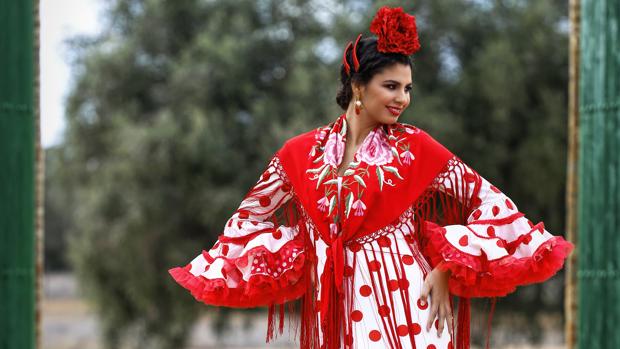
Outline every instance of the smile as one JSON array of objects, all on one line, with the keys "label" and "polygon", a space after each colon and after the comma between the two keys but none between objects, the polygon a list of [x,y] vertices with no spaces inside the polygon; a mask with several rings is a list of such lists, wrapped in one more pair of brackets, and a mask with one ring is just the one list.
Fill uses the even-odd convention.
[{"label": "smile", "polygon": [[388,106],[386,108],[389,110],[392,115],[397,116],[401,113],[402,109],[400,108]]}]

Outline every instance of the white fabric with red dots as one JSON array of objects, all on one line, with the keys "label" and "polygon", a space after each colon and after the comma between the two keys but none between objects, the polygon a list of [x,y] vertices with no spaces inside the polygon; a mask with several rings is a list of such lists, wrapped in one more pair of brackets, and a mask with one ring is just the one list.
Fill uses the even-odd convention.
[{"label": "white fabric with red dots", "polygon": [[[424,278],[439,261],[444,262],[451,271],[450,290],[453,294],[468,297],[505,295],[518,285],[543,280],[556,272],[564,258],[558,255],[550,262],[545,261],[546,252],[563,241],[547,232],[541,224],[533,225],[507,196],[455,157],[431,185],[432,189],[447,194],[468,206],[466,225],[440,226],[430,221],[422,233],[431,243],[423,251],[414,233],[416,214],[413,207],[404,212],[396,222],[362,238],[345,243],[345,322],[341,340],[353,348],[401,348],[452,349],[454,341],[445,322],[442,333],[438,335],[438,321],[426,332],[432,297],[425,305],[419,302]],[[221,238],[211,250],[196,257],[185,269],[190,274],[179,276],[196,297],[210,304],[234,296],[244,300],[231,300],[220,304],[236,306],[249,306],[277,304],[300,297],[306,290],[296,287],[296,282],[303,277],[302,265],[310,256],[317,261],[311,276],[315,283],[316,317],[320,317],[321,276],[325,267],[327,246],[314,227],[309,217],[304,216],[305,238],[297,227],[277,225],[269,220],[279,208],[295,196],[276,155],[262,176],[227,223]],[[221,298],[206,298],[215,290]],[[260,288],[254,286],[253,280],[260,280]],[[309,238],[310,244],[303,243]]]},{"label": "white fabric with red dots", "polygon": [[[415,340],[415,348],[452,348],[451,339],[446,322],[440,337],[438,335],[438,319],[428,332],[426,329],[432,298],[430,294],[425,305],[419,301],[425,275],[430,271],[430,267],[415,244],[409,244],[405,238],[408,225],[403,225],[404,230],[399,229],[387,234],[376,240],[355,245],[353,252],[350,247],[346,247],[347,261],[352,262],[345,266],[345,277],[352,279],[352,292],[345,292],[350,298],[346,303],[350,305],[346,312],[349,328],[344,341],[352,344],[352,348],[414,348],[410,340]],[[320,261],[324,261],[325,245],[319,238],[316,246]]]},{"label": "white fabric with red dots", "polygon": [[[505,244],[515,241],[523,235],[526,243],[522,244],[511,254],[514,258],[531,257],[541,244],[554,236],[545,230],[540,231],[532,228],[533,226],[525,216],[519,212],[516,206],[507,196],[485,179],[476,173],[464,163],[452,158],[449,165],[453,167],[447,177],[438,177],[442,180],[434,183],[438,189],[445,192],[450,192],[450,184],[456,182],[461,182],[460,176],[472,175],[480,178],[480,188],[476,198],[480,205],[472,211],[467,220],[467,225],[452,225],[446,226],[445,237],[450,243],[464,253],[475,256],[479,256],[484,252],[489,260],[494,260],[502,258],[510,254],[506,249]],[[471,195],[464,200],[475,200],[470,196],[475,192],[471,187],[475,186],[475,181],[471,181],[468,190],[460,191],[458,195],[464,192]],[[457,198],[462,201],[462,197]]]},{"label": "white fabric with red dots", "polygon": [[[244,245],[233,243],[216,243],[207,254],[214,259],[210,268],[204,269],[207,264],[204,253],[196,257],[191,263],[192,267],[191,271],[195,276],[199,275],[207,279],[215,279],[222,278],[221,266],[230,260],[235,260],[243,256],[248,256],[248,265],[236,265],[244,281],[248,281],[252,277],[256,275],[262,275],[275,278],[293,267],[293,261],[303,252],[303,248],[299,247],[284,248],[295,240],[299,231],[293,227],[281,226],[276,227],[273,222],[268,220],[280,206],[291,199],[291,192],[283,190],[284,182],[278,175],[275,167],[278,160],[274,158],[249,195],[244,199],[235,213],[228,221],[224,229],[223,235],[231,238],[247,236],[257,234]],[[276,257],[275,263],[271,260],[265,260],[264,255],[270,252]],[[237,283],[229,279],[227,283],[229,287],[236,287]]]}]

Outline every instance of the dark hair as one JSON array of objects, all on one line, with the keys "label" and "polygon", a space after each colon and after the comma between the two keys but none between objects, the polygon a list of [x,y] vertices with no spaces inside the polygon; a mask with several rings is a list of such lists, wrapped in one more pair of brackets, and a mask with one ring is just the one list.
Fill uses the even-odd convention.
[{"label": "dark hair", "polygon": [[358,60],[360,64],[358,72],[355,72],[352,55],[353,49],[347,50],[346,59],[350,67],[350,76],[346,71],[342,63],[340,70],[340,80],[342,84],[337,93],[336,102],[343,110],[347,109],[353,94],[351,83],[354,82],[364,85],[368,83],[375,74],[379,73],[384,69],[398,63],[408,65],[412,68],[412,62],[409,56],[398,53],[382,53],[377,50],[377,38],[373,36],[360,39],[357,46],[356,52]]}]

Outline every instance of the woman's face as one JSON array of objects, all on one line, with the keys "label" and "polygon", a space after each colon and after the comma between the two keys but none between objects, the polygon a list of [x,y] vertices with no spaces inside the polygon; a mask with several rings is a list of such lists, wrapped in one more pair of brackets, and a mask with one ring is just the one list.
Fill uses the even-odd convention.
[{"label": "woman's face", "polygon": [[366,118],[370,121],[385,124],[392,124],[398,121],[398,119],[410,102],[410,91],[412,87],[411,69],[409,65],[397,63],[383,69],[382,71],[374,75],[366,85],[360,86],[359,91],[360,98],[363,105],[360,116]]}]

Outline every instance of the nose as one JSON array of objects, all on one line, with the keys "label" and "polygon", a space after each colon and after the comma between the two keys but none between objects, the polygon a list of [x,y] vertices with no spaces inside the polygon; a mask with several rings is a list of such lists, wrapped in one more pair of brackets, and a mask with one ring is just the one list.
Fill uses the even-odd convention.
[{"label": "nose", "polygon": [[408,99],[407,92],[403,91],[405,90],[400,90],[396,97],[395,98],[395,102],[399,104],[399,105],[403,105],[407,103]]}]

